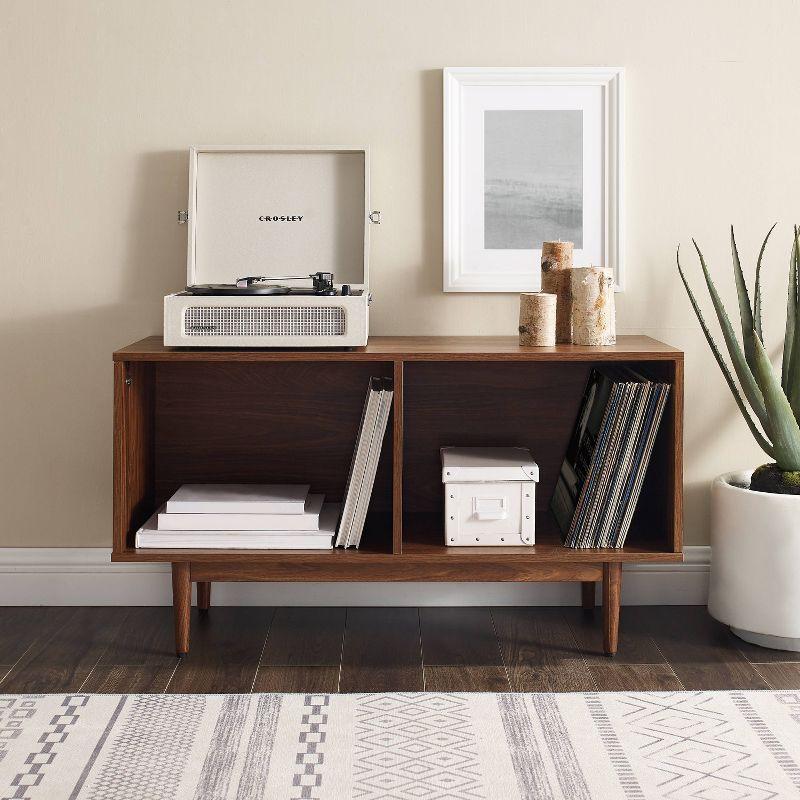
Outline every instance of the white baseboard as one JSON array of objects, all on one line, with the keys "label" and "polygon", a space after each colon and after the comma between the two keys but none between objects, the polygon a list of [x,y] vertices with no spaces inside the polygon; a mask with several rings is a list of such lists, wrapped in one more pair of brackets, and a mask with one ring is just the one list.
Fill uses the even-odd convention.
[{"label": "white baseboard", "polygon": [[[163,564],[110,563],[110,550],[105,548],[0,548],[0,605],[171,605],[170,566]],[[213,587],[213,605],[351,606],[490,605],[577,605],[580,595],[576,585],[567,583],[219,583]],[[678,564],[626,564],[623,579],[623,603],[629,605],[704,605],[707,599],[710,550],[708,546],[691,546],[684,549],[685,562]]]}]

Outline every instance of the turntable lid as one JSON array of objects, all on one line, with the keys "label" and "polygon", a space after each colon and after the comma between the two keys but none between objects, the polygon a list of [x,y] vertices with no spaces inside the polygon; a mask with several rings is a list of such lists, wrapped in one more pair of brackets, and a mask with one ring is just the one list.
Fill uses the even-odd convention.
[{"label": "turntable lid", "polygon": [[[189,238],[187,269],[187,284],[232,283],[244,276],[284,277],[322,271],[334,273],[336,284],[368,286],[368,202],[369,168],[367,148],[307,147],[211,147],[195,147],[190,151]],[[309,283],[275,280],[280,283],[302,285]]]}]

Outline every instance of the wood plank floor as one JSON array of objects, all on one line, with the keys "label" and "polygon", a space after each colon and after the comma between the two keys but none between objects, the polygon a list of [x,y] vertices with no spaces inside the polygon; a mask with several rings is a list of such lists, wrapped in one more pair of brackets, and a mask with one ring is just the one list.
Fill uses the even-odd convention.
[{"label": "wood plank floor", "polygon": [[576,608],[507,607],[489,608],[214,608],[205,616],[193,609],[191,653],[183,662],[174,657],[171,608],[0,608],[0,693],[92,692],[149,693],[441,691],[632,691],[697,689],[800,689],[800,654],[758,648],[737,639],[722,625],[711,619],[703,607],[649,607],[623,607],[619,653],[613,660],[602,656],[601,610],[586,612]]}]

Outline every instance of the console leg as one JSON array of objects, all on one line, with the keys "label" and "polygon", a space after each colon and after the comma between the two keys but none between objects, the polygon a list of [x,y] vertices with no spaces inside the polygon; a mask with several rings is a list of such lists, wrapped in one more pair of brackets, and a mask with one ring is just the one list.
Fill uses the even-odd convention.
[{"label": "console leg", "polygon": [[581,584],[581,588],[582,608],[585,610],[593,610],[595,607],[595,582],[591,581],[583,581]]},{"label": "console leg", "polygon": [[185,656],[189,650],[190,615],[191,605],[191,586],[190,565],[186,562],[172,563],[173,608],[174,612],[176,653],[179,657]]},{"label": "console leg", "polygon": [[603,617],[604,639],[604,653],[609,656],[616,654],[618,646],[619,618],[621,594],[622,567],[621,562],[603,563]]},{"label": "console leg", "polygon": [[197,581],[197,608],[203,613],[207,613],[210,607],[211,601],[211,581]]}]

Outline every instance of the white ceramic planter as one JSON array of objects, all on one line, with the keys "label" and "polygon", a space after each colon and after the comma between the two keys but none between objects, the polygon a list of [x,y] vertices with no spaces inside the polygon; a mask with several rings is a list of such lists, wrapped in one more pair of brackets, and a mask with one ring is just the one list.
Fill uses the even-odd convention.
[{"label": "white ceramic planter", "polygon": [[800,651],[800,497],[751,491],[740,487],[749,485],[751,472],[733,472],[717,477],[712,486],[711,542],[712,556],[709,601],[709,610],[712,616],[731,627],[734,633],[746,640],[762,646]]}]

